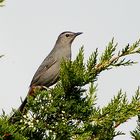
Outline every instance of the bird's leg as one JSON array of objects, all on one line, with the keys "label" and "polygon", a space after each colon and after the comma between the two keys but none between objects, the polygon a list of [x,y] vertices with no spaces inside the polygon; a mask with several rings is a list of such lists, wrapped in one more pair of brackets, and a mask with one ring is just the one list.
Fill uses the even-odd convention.
[{"label": "bird's leg", "polygon": [[45,86],[42,86],[42,89],[49,90],[47,89],[51,89]]}]

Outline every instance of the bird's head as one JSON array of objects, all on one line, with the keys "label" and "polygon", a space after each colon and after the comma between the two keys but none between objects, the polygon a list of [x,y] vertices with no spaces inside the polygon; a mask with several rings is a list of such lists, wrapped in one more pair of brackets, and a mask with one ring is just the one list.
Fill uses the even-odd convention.
[{"label": "bird's head", "polygon": [[83,33],[81,32],[76,32],[64,31],[66,32],[62,32],[59,36],[57,40],[57,42],[62,43],[66,45],[71,44],[75,38],[77,36]]}]

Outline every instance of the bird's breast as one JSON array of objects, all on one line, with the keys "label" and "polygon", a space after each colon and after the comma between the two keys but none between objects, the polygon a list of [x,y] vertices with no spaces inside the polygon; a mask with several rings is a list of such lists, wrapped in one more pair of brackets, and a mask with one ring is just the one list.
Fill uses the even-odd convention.
[{"label": "bird's breast", "polygon": [[57,56],[58,56],[57,60],[58,58],[61,62],[62,59],[70,60],[71,58],[71,47],[66,47],[68,48],[64,48],[59,51],[58,52]]}]

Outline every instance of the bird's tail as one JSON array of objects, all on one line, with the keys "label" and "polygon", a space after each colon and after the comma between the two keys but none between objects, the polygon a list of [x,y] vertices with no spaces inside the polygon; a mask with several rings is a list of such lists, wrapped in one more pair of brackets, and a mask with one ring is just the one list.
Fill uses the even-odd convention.
[{"label": "bird's tail", "polygon": [[19,112],[23,113],[24,111],[25,106],[27,102],[27,97],[26,97],[18,109]]},{"label": "bird's tail", "polygon": [[18,113],[23,113],[24,115],[26,111],[25,110],[25,106],[27,102],[27,97],[26,97],[16,112],[12,115],[8,121],[11,123],[14,123],[20,120],[18,117]]},{"label": "bird's tail", "polygon": [[22,103],[18,109],[18,111],[24,114],[25,112],[25,106],[27,102],[27,97],[29,96],[33,96],[34,92],[34,90],[31,86],[26,97],[24,100],[23,102],[22,100]]},{"label": "bird's tail", "polygon": [[[25,108],[27,101],[28,96],[34,96],[34,95],[36,88],[41,89],[42,88],[43,90],[44,87],[30,87],[30,88],[26,97],[16,112],[10,117],[9,122],[14,123],[20,120],[17,116],[19,114],[17,113],[22,113],[22,115],[25,115],[27,113],[27,109]],[[47,88],[45,88],[45,89],[46,89]]]},{"label": "bird's tail", "polygon": [[27,102],[27,98],[29,94],[30,95],[31,95],[33,91],[31,87],[28,92],[28,95],[26,96],[24,100],[23,102],[22,100],[22,103],[15,113],[12,115],[8,121],[12,123],[14,123],[18,121],[20,120],[17,118],[18,113],[26,114],[27,112],[27,110],[25,108]]}]

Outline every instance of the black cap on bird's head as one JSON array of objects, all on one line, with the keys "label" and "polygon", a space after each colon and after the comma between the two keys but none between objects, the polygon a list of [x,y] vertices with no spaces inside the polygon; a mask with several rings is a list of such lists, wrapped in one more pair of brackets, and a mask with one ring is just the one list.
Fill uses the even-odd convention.
[{"label": "black cap on bird's head", "polygon": [[65,31],[66,32],[62,32],[59,36],[59,37],[64,35],[69,36],[67,35],[72,35],[76,36],[82,34],[82,32],[77,32]]},{"label": "black cap on bird's head", "polygon": [[81,32],[76,32],[67,31],[63,32],[59,35],[58,40],[59,41],[67,43],[72,43],[72,42],[75,38],[77,36],[83,33]]}]

